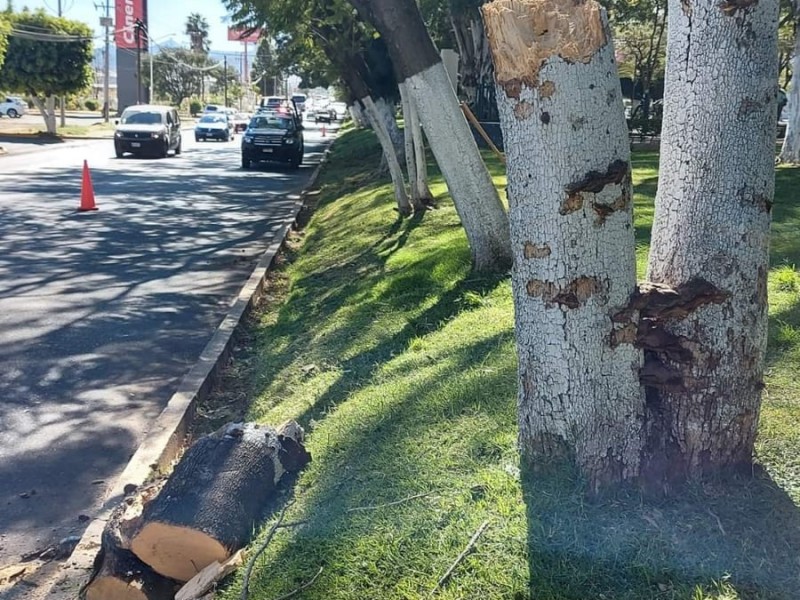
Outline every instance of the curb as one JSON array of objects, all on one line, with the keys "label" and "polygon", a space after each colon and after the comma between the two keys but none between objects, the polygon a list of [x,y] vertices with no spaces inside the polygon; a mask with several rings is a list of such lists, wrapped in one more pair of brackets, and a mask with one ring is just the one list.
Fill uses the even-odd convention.
[{"label": "curb", "polygon": [[71,555],[63,564],[55,580],[42,586],[44,594],[49,600],[73,600],[79,597],[79,591],[92,567],[99,547],[103,529],[112,510],[126,496],[126,489],[142,486],[154,470],[166,470],[177,457],[194,416],[197,404],[208,396],[224,367],[228,364],[235,334],[244,318],[258,303],[264,293],[266,277],[275,257],[283,245],[305,203],[305,197],[314,186],[329,155],[328,147],[302,192],[287,196],[296,201],[291,216],[285,220],[274,241],[262,255],[229,311],[205,347],[196,363],[180,382],[176,391],[151,427],[110,491],[98,514],[88,526]]}]

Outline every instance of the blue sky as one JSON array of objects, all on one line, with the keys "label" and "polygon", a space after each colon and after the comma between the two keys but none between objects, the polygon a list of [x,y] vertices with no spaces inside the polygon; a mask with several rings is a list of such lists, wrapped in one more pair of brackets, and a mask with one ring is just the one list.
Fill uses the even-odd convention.
[{"label": "blue sky", "polygon": [[[212,51],[221,51],[241,54],[243,46],[240,42],[227,42],[227,25],[221,21],[228,14],[220,0],[148,0],[149,28],[153,40],[157,43],[162,43],[170,37],[182,45],[188,45],[188,37],[183,34],[186,18],[191,12],[198,12],[206,18],[210,27],[210,41]],[[62,10],[65,17],[85,22],[95,29],[97,34],[103,33],[98,21],[103,10],[95,8],[95,4],[102,5],[105,0],[61,0]],[[14,8],[19,10],[26,6],[31,9],[42,8],[53,14],[57,14],[58,0],[14,0]],[[113,18],[115,1],[109,0]],[[255,51],[252,43],[247,51],[252,55]],[[97,40],[96,47],[102,45],[102,40]]]}]

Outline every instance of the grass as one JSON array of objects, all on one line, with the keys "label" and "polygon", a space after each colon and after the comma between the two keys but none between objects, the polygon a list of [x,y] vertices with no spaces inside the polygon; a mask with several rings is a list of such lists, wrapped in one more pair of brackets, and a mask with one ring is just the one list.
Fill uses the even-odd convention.
[{"label": "grass", "polygon": [[[111,123],[98,122],[91,125],[69,125],[62,127],[57,127],[57,136],[74,137],[94,137],[98,136],[107,137],[111,137],[115,126]],[[6,125],[0,128],[0,135],[9,136],[20,136],[47,135],[44,123],[40,125]]]},{"label": "grass", "polygon": [[[767,472],[746,480],[697,486],[674,500],[653,503],[628,490],[602,501],[587,502],[576,474],[564,471],[534,478],[520,472],[515,445],[516,360],[513,339],[513,307],[508,277],[479,277],[470,273],[467,243],[439,175],[431,164],[432,189],[441,208],[402,222],[396,218],[390,182],[375,176],[379,149],[370,133],[350,130],[337,141],[319,183],[316,211],[305,229],[294,235],[271,280],[270,295],[243,339],[218,398],[204,410],[210,428],[245,410],[247,418],[275,425],[291,417],[305,426],[313,461],[275,505],[293,501],[285,520],[303,524],[280,531],[255,566],[249,598],[278,598],[301,586],[323,567],[321,577],[295,597],[307,599],[510,599],[514,600],[655,599],[727,600],[799,598],[800,501],[800,389],[793,376],[800,366],[800,315],[797,300],[800,254],[793,191],[800,186],[800,169],[778,169],[772,262],[769,372],[757,454]],[[634,156],[637,251],[641,267],[647,255],[657,176],[658,154],[642,152]],[[490,525],[446,584],[431,594],[439,579],[485,520]],[[488,154],[486,158],[499,189],[505,184],[502,166]],[[220,595],[227,599],[240,598],[241,572]],[[275,507],[268,507],[259,541],[275,518]]]}]

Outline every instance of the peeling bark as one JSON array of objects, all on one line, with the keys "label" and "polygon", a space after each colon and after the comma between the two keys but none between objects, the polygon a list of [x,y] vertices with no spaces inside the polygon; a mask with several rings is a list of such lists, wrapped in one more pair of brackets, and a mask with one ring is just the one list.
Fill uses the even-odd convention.
[{"label": "peeling bark", "polygon": [[642,379],[646,385],[647,437],[642,466],[643,481],[654,487],[668,489],[671,484],[724,471],[750,467],[760,406],[766,342],[768,239],[774,180],[773,172],[777,81],[777,1],[743,1],[693,0],[690,10],[682,10],[680,0],[670,0],[667,74],[659,181],[647,279],[674,291],[651,296],[654,303],[640,309],[651,322]]},{"label": "peeling bark", "polygon": [[594,0],[577,3],[566,0],[495,0],[482,8],[496,69],[498,105],[506,148],[512,248],[515,255],[512,275],[519,363],[519,417],[521,450],[531,462],[543,456],[574,458],[593,491],[638,476],[645,399],[638,379],[644,353],[634,345],[636,326],[612,318],[625,310],[636,285],[628,136],[610,32],[603,11]]}]

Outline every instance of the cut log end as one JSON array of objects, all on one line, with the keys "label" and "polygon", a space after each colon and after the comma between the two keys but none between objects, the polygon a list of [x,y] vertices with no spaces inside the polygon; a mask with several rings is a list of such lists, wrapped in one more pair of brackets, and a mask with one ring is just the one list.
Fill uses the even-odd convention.
[{"label": "cut log end", "polygon": [[147,596],[149,595],[144,591],[142,582],[127,582],[122,579],[112,576],[101,576],[94,580],[87,590],[85,596],[86,600],[155,600]]},{"label": "cut log end", "polygon": [[158,573],[180,581],[188,581],[203,569],[214,562],[223,562],[232,554],[220,542],[205,533],[186,527],[157,522],[150,522],[145,525],[133,540],[131,550]]}]

